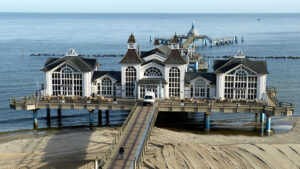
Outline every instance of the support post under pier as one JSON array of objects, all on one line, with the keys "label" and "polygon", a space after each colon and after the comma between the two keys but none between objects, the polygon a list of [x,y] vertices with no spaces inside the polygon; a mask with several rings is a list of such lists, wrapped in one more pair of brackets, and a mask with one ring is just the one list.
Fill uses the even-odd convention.
[{"label": "support post under pier", "polygon": [[106,118],[106,125],[109,125],[109,110],[105,110]]},{"label": "support post under pier", "polygon": [[61,119],[61,109],[57,109],[57,115],[58,119]]},{"label": "support post under pier", "polygon": [[271,131],[271,116],[269,115],[267,115],[266,128],[267,132],[270,133]]},{"label": "support post under pier", "polygon": [[51,115],[50,109],[48,107],[47,112],[47,121],[50,121]]},{"label": "support post under pier", "polygon": [[264,123],[265,119],[264,121],[265,117],[265,114],[264,113],[260,113],[260,122],[263,123]]},{"label": "support post under pier", "polygon": [[89,110],[89,125],[91,130],[94,126],[94,113],[93,115],[94,110]]},{"label": "support post under pier", "polygon": [[259,114],[257,113],[255,113],[255,122],[258,122],[258,118]]},{"label": "support post under pier", "polygon": [[39,110],[33,110],[33,125],[34,129],[37,129],[38,127],[38,118],[37,111]]},{"label": "support post under pier", "polygon": [[206,112],[204,113],[205,119],[204,117],[205,121],[205,130],[209,131],[210,129],[210,112]]},{"label": "support post under pier", "polygon": [[98,110],[98,126],[101,126],[102,124],[102,110]]}]

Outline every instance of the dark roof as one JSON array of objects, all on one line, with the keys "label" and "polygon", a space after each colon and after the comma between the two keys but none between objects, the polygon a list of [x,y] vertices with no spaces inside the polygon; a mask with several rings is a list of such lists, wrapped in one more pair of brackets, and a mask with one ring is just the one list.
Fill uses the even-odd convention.
[{"label": "dark roof", "polygon": [[160,45],[160,43],[159,39],[155,39],[154,44],[155,45]]},{"label": "dark roof", "polygon": [[158,84],[162,83],[163,84],[167,84],[166,80],[162,78],[142,78],[144,79],[140,79],[138,82],[139,85],[150,84]]},{"label": "dark roof", "polygon": [[143,61],[137,54],[135,49],[128,49],[126,54],[119,63],[123,63],[138,64],[143,63]]},{"label": "dark roof", "polygon": [[99,78],[106,75],[113,78],[117,80],[117,83],[121,83],[121,72],[119,71],[95,71],[92,77],[92,81],[94,81]]},{"label": "dark roof", "polygon": [[129,36],[128,43],[136,43],[136,42],[135,38],[133,34],[132,34]]},{"label": "dark roof", "polygon": [[164,66],[164,63],[159,60],[155,59],[151,59],[153,60],[149,60],[141,64],[142,66],[153,62],[158,64],[162,66]]},{"label": "dark roof", "polygon": [[171,50],[171,52],[167,59],[165,60],[164,64],[186,64],[187,62],[185,58],[180,54],[179,50]]},{"label": "dark roof", "polygon": [[201,77],[210,81],[211,81],[211,84],[216,84],[216,75],[214,73],[202,72],[186,72],[185,75],[185,83],[187,84],[191,83],[189,82],[199,77]]},{"label": "dark roof", "polygon": [[265,61],[256,61],[250,60],[247,58],[233,58],[229,60],[216,60],[213,67],[215,71],[215,73],[224,73],[239,65],[243,65],[254,71],[259,74],[269,74],[267,67],[267,65]]},{"label": "dark roof", "polygon": [[151,55],[155,54],[160,56],[164,58],[168,57],[166,56],[168,55],[164,52],[167,52],[159,49],[161,48],[157,48],[153,49],[149,51],[142,51],[141,54],[141,58],[144,58]]},{"label": "dark roof", "polygon": [[171,43],[179,43],[178,38],[176,34],[175,32],[175,34],[171,40]]},{"label": "dark roof", "polygon": [[61,58],[48,58],[44,66],[41,70],[43,71],[47,71],[51,70],[61,64],[65,62],[65,63],[69,64],[80,71],[84,72],[88,72],[93,71],[95,66],[99,66],[100,65],[97,60],[98,59],[89,59],[83,58],[79,56],[65,56]]}]

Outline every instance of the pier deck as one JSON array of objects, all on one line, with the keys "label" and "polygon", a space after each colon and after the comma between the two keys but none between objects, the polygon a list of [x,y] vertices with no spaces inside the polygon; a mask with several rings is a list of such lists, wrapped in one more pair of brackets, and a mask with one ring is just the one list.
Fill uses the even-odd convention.
[{"label": "pier deck", "polygon": [[[112,142],[110,147],[99,163],[98,158],[95,161],[95,168],[139,168],[143,159],[143,155],[153,126],[154,126],[158,112],[162,111],[171,113],[174,112],[205,112],[205,129],[210,129],[210,114],[218,112],[233,113],[252,113],[261,114],[261,121],[266,114],[267,118],[266,126],[267,132],[271,132],[271,116],[288,116],[293,114],[293,110],[294,108],[292,104],[285,104],[276,100],[276,91],[269,90],[269,94],[273,96],[269,98],[271,104],[267,104],[260,102],[236,101],[228,100],[164,100],[160,100],[153,106],[139,106],[140,103],[134,99],[104,99],[96,98],[92,99],[82,98],[58,98],[60,97],[38,99],[34,96],[30,97],[15,98],[10,100],[10,108],[18,110],[32,110],[34,117],[34,127],[37,128],[37,109],[57,109],[61,114],[61,109],[85,109],[89,111],[90,115],[90,125],[92,128],[94,122],[92,112],[97,109],[102,111],[103,110],[131,110],[121,128],[115,138]],[[123,143],[125,149],[124,160],[119,160],[118,150]]]}]

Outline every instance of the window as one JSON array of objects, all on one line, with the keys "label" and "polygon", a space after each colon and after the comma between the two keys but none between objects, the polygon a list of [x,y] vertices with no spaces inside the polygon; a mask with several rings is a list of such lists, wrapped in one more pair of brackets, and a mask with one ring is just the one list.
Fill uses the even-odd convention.
[{"label": "window", "polygon": [[229,73],[225,76],[225,86],[224,97],[228,99],[247,99],[252,100],[256,99],[257,95],[257,77],[254,73],[249,70],[244,68],[245,67],[239,67],[239,68]]},{"label": "window", "polygon": [[175,97],[180,96],[180,70],[176,67],[172,67],[169,72],[169,96],[171,97]]},{"label": "window", "polygon": [[202,98],[206,98],[207,96],[207,86],[205,82],[206,81],[200,80],[199,80],[195,82],[195,97]]},{"label": "window", "polygon": [[112,86],[113,88],[112,83],[112,81],[108,78],[103,78],[102,83],[102,95],[105,96],[111,96],[112,94]]},{"label": "window", "polygon": [[145,71],[144,76],[151,76],[158,77],[162,76],[162,74],[160,70],[158,68],[154,67],[151,67],[149,68]]},{"label": "window", "polygon": [[52,75],[52,95],[57,96],[61,95],[60,90],[60,73],[58,72],[53,72]]},{"label": "window", "polygon": [[145,86],[144,85],[140,85],[140,98],[144,98],[145,94]]},{"label": "window", "polygon": [[82,74],[75,69],[73,68],[69,65],[66,65],[60,69],[57,70],[52,73],[52,94],[55,96],[61,95],[68,96],[72,96],[76,95],[78,96],[82,96]]},{"label": "window", "polygon": [[129,97],[134,97],[135,95],[134,96],[135,90],[136,74],[136,70],[133,66],[129,66],[128,68],[127,66],[126,73],[126,96]]}]

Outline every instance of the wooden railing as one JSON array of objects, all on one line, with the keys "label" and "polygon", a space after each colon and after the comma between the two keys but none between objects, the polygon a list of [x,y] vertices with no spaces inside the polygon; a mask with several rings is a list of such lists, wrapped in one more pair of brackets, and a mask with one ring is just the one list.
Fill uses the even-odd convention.
[{"label": "wooden railing", "polygon": [[10,106],[16,106],[18,104],[24,104],[26,106],[28,104],[34,104],[36,102],[37,96],[36,97],[35,93],[33,93],[27,96],[19,97],[11,98],[10,101]]},{"label": "wooden railing", "polygon": [[125,121],[122,126],[118,132],[118,133],[112,142],[110,146],[107,150],[104,156],[101,160],[99,164],[98,165],[98,161],[99,157],[96,157],[95,164],[95,168],[99,168],[103,169],[107,168],[109,159],[111,159],[113,154],[117,147],[119,147],[120,141],[120,139],[127,125],[135,111],[137,107],[137,102],[131,111],[128,115]]},{"label": "wooden railing", "polygon": [[294,109],[294,105],[292,103],[284,102],[279,101],[277,97],[277,90],[276,88],[271,86],[267,86],[267,89],[266,87],[267,94],[272,101],[273,101],[276,106],[286,109],[286,111],[293,111]]},{"label": "wooden railing", "polygon": [[146,135],[142,138],[140,146],[138,149],[138,151],[134,158],[134,159],[131,165],[131,169],[140,169],[142,167],[144,159],[144,154],[147,148],[147,145],[150,138],[151,132],[155,124],[159,110],[159,102],[153,109],[151,119],[149,122],[147,127],[144,133]]}]

